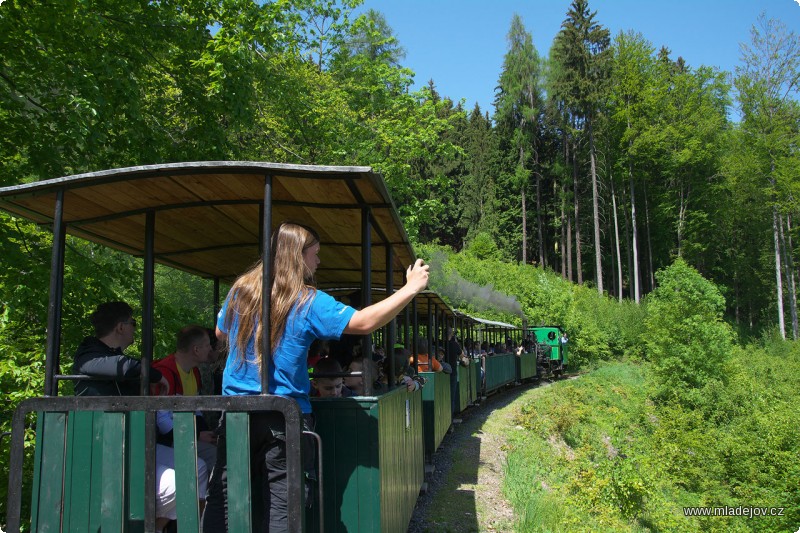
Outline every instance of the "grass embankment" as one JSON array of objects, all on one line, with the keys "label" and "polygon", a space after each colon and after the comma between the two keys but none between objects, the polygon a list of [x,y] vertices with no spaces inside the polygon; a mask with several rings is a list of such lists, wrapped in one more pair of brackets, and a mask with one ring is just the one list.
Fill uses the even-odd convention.
[{"label": "grass embankment", "polygon": [[[650,366],[626,362],[609,363],[582,377],[528,392],[521,400],[519,415],[507,431],[508,459],[504,490],[515,509],[517,531],[796,531],[800,525],[800,440],[797,423],[800,418],[800,347],[783,342],[780,349],[736,348],[726,366],[727,386],[716,391],[706,408],[685,408],[678,404],[658,405],[649,400]],[[783,517],[684,517],[684,506],[783,507]]]}]

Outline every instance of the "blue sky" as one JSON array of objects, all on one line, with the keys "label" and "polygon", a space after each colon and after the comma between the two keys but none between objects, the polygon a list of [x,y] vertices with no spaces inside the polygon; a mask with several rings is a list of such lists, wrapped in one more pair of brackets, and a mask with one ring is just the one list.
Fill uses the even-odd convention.
[{"label": "blue sky", "polygon": [[[362,9],[373,8],[383,13],[407,53],[403,64],[416,72],[415,87],[424,86],[432,77],[440,93],[455,100],[466,99],[466,109],[471,110],[477,100],[483,110],[493,112],[492,102],[504,55],[507,49],[506,37],[514,12],[521,16],[540,54],[546,55],[570,5],[569,0],[365,0]],[[633,30],[642,33],[657,49],[664,45],[671,49],[673,58],[680,56],[692,67],[703,65],[714,66],[732,72],[740,60],[739,42],[749,42],[751,28],[763,10],[769,18],[781,19],[789,29],[800,35],[800,0],[589,0],[590,9],[597,12],[596,20],[611,31],[612,37],[621,31]]]}]

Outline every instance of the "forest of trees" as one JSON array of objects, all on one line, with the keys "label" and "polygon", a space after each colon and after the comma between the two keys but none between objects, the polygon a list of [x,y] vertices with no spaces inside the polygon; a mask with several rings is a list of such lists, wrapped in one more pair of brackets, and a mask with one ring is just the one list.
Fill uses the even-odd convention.
[{"label": "forest of trees", "polygon": [[[122,166],[193,160],[261,160],[291,163],[369,165],[383,174],[413,241],[462,248],[471,243],[490,242],[497,259],[538,265],[609,295],[637,301],[656,287],[654,273],[680,256],[719,286],[727,302],[727,316],[745,334],[778,327],[782,335],[798,336],[794,249],[798,155],[800,40],[780,22],[763,16],[754,22],[751,41],[742,44],[740,67],[730,74],[672,55],[668,48],[657,49],[634,29],[612,36],[585,0],[573,0],[547,55],[535,49],[530,30],[517,14],[511,19],[493,109],[469,108],[437,92],[435,80],[414,92],[414,73],[403,65],[404,52],[385,17],[357,0],[300,0],[260,3],[249,0],[195,0],[47,3],[6,0],[1,7],[0,120],[5,129],[0,145],[0,184],[9,185]],[[5,261],[31,260],[42,237],[18,220],[1,215],[0,234]],[[9,305],[17,296],[3,298],[4,316],[14,321]],[[13,292],[11,279],[5,278],[4,295]]]}]

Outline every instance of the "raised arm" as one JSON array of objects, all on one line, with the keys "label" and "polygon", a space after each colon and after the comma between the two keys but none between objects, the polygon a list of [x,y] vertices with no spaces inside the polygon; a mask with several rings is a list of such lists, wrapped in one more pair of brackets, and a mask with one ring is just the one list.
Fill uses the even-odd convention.
[{"label": "raised arm", "polygon": [[386,324],[404,308],[416,295],[427,287],[429,272],[429,266],[424,264],[423,260],[418,258],[414,265],[410,266],[407,271],[406,284],[400,289],[387,298],[362,310],[358,310],[351,318],[343,333],[362,335],[368,334]]}]

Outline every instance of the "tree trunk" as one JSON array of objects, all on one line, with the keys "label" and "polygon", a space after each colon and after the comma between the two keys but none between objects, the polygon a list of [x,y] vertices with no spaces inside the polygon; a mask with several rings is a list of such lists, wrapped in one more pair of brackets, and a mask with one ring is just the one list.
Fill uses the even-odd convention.
[{"label": "tree trunk", "polygon": [[653,261],[653,254],[650,223],[649,218],[649,210],[647,186],[647,182],[645,179],[644,184],[645,221],[646,231],[647,235],[648,255],[649,291],[653,291],[655,287],[655,283]]},{"label": "tree trunk", "polygon": [[624,187],[620,192],[621,201],[620,205],[623,216],[625,243],[626,263],[629,279],[629,294],[632,298],[632,283],[631,278],[633,271],[633,264],[631,252],[631,247],[630,243],[632,243],[630,227],[630,222],[627,208],[629,199],[624,196],[629,192]]},{"label": "tree trunk", "polygon": [[582,264],[581,244],[580,229],[579,209],[578,196],[578,185],[577,150],[577,145],[573,143],[572,163],[573,161],[573,181],[574,193],[575,237],[577,282],[579,285],[583,285]]},{"label": "tree trunk", "polygon": [[632,263],[633,269],[631,273],[631,278],[634,300],[636,303],[640,303],[640,280],[638,258],[638,234],[636,220],[635,195],[635,189],[632,169],[632,165],[629,161],[629,175],[630,191],[631,213],[632,239],[631,246],[633,257]]},{"label": "tree trunk", "polygon": [[621,256],[619,232],[619,227],[617,215],[617,210],[615,194],[614,190],[613,179],[610,178],[612,201],[613,218],[616,250],[617,266],[617,274],[618,298],[621,303],[623,298],[622,291],[622,277]]},{"label": "tree trunk", "polygon": [[779,226],[776,202],[773,193],[773,204],[772,208],[773,216],[773,229],[776,284],[776,295],[778,310],[778,319],[779,329],[782,339],[786,339],[783,295],[781,258],[779,240]]},{"label": "tree trunk", "polygon": [[538,172],[535,172],[536,178],[536,202],[537,222],[539,261],[540,266],[545,267],[543,232],[543,222],[541,212],[541,177]]},{"label": "tree trunk", "polygon": [[795,270],[793,264],[793,246],[791,236],[791,215],[787,213],[787,233],[786,238],[788,245],[786,256],[789,264],[790,279],[792,294],[792,300],[790,304],[792,306],[793,330],[794,339],[797,340],[800,335],[800,324],[798,324],[796,280]]},{"label": "tree trunk", "polygon": [[[566,245],[568,281],[572,282],[574,281],[573,274],[572,247],[572,215],[567,211]],[[569,163],[569,143],[566,138],[564,142],[565,154],[565,166],[568,167]],[[566,193],[563,200],[566,205]],[[565,183],[565,191],[567,187]]]},{"label": "tree trunk", "polygon": [[523,184],[521,187],[522,219],[522,264],[527,264],[527,223],[526,204],[525,187]]},{"label": "tree trunk", "polygon": [[567,279],[566,270],[566,244],[565,231],[567,226],[566,219],[566,209],[565,205],[566,201],[565,196],[565,188],[563,182],[561,184],[561,211],[560,220],[561,220],[560,229],[561,270],[562,279]]},{"label": "tree trunk", "polygon": [[594,235],[595,247],[596,279],[598,293],[603,294],[603,283],[602,260],[600,234],[600,225],[598,199],[598,190],[596,170],[595,150],[592,126],[591,120],[588,124],[589,137],[590,167],[592,182],[593,214]]},{"label": "tree trunk", "polygon": [[783,265],[783,269],[787,286],[789,299],[790,313],[792,324],[792,330],[793,340],[797,340],[798,336],[798,330],[797,326],[798,322],[794,281],[793,266],[793,262],[787,246],[785,234],[783,227],[783,217],[779,213],[778,218],[780,242],[781,242],[781,251],[782,255],[785,259]]},{"label": "tree trunk", "polygon": [[678,249],[677,253],[678,257],[682,257],[682,245],[683,241],[686,217],[686,213],[688,209],[688,205],[690,192],[690,187],[687,185],[685,193],[682,183],[679,188],[679,216],[677,228],[677,243]]},{"label": "tree trunk", "polygon": [[[525,183],[521,183],[522,231],[522,265],[527,264],[527,231],[526,208],[525,187]],[[519,162],[520,168],[524,170],[524,149],[520,146]]]}]

